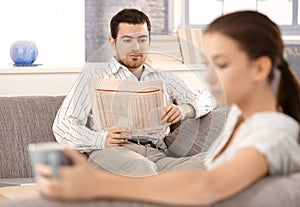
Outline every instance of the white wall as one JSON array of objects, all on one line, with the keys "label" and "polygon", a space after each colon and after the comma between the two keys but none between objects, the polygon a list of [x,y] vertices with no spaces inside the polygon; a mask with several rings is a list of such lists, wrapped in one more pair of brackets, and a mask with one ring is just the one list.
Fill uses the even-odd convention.
[{"label": "white wall", "polygon": [[35,63],[40,63],[46,65],[73,65],[85,63],[85,20],[84,16],[85,4],[85,0],[0,0],[0,26],[1,30],[0,37],[0,65],[3,66],[12,63],[9,53],[11,44],[17,40],[29,40],[33,41],[37,44],[39,51],[39,55]]}]

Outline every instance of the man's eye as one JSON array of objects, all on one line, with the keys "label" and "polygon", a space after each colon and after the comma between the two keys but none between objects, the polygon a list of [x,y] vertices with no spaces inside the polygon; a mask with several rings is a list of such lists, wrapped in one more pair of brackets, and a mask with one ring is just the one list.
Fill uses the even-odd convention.
[{"label": "man's eye", "polygon": [[141,43],[145,43],[149,40],[147,38],[143,38],[138,41]]},{"label": "man's eye", "polygon": [[130,39],[123,39],[123,42],[127,43],[131,43],[132,40]]}]

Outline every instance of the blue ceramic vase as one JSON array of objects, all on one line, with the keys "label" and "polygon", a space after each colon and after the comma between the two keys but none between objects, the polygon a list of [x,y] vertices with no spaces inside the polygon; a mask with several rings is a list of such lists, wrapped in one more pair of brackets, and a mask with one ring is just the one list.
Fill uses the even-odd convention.
[{"label": "blue ceramic vase", "polygon": [[14,61],[15,65],[24,65],[24,66],[28,65],[32,65],[36,59],[38,55],[38,49],[35,43],[31,41],[16,41],[11,45],[10,52],[11,59]]}]

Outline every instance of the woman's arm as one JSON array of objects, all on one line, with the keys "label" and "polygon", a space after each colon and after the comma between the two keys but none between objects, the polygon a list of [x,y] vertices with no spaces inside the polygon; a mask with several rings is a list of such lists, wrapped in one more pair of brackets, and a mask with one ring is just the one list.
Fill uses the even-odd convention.
[{"label": "woman's arm", "polygon": [[[115,181],[110,183],[108,192],[108,194],[103,197],[120,198],[134,200],[154,202],[175,205],[188,205],[211,204],[227,198],[236,194],[256,181],[260,178],[267,174],[268,169],[267,162],[264,156],[257,151],[251,148],[240,151],[230,162],[209,171],[194,170],[176,171],[172,171],[156,176],[145,178],[126,178],[124,177],[116,178]],[[102,197],[100,190],[98,197]]]},{"label": "woman's arm", "polygon": [[128,200],[152,202],[173,205],[188,205],[211,204],[227,198],[236,194],[256,181],[260,178],[267,174],[268,168],[267,162],[264,156],[250,147],[239,152],[232,160],[225,164],[209,171],[191,170],[170,171],[156,176],[139,178],[127,177],[106,173],[92,169],[85,160],[73,151],[67,150],[66,153],[76,164],[72,167],[61,167],[59,179],[52,179],[46,178],[52,171],[43,165],[38,168],[38,186],[41,192],[49,197],[64,200],[83,200],[100,198],[124,199]]}]

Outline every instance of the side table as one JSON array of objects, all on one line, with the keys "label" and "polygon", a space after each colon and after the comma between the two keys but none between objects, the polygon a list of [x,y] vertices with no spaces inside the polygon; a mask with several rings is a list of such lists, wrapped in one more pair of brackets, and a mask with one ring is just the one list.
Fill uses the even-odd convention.
[{"label": "side table", "polygon": [[27,198],[37,197],[40,195],[36,188],[36,185],[30,185],[26,186],[14,186],[4,187],[0,187],[0,200],[6,199],[10,199]]}]

